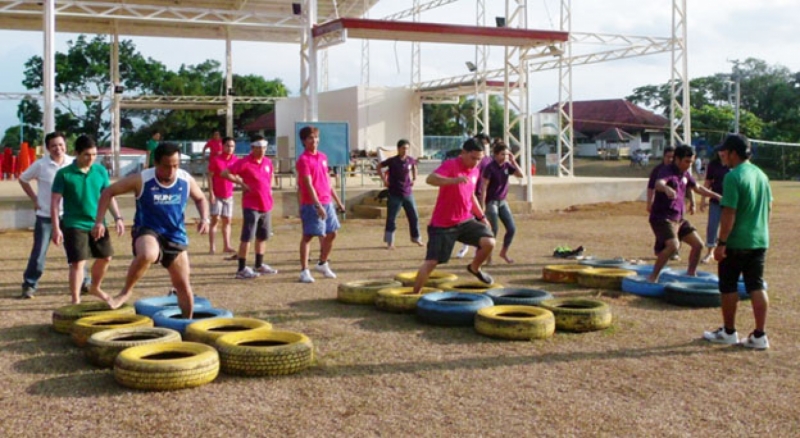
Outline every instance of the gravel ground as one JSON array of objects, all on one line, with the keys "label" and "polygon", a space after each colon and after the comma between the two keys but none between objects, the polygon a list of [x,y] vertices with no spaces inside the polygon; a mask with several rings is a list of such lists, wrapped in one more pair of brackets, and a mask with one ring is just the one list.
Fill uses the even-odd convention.
[{"label": "gravel ground", "polygon": [[[334,300],[339,282],[371,278],[388,278],[401,271],[415,270],[425,252],[402,239],[395,252],[381,248],[382,222],[348,219],[336,243],[331,263],[340,278],[303,285],[296,283],[299,227],[295,221],[279,221],[267,252],[267,262],[282,271],[277,275],[246,282],[233,280],[235,264],[207,254],[207,238],[195,236],[191,247],[194,291],[238,315],[267,319],[278,329],[304,332],[314,341],[317,362],[310,370],[289,377],[243,378],[220,375],[213,383],[194,389],[161,393],[133,391],[116,384],[110,371],[94,369],[84,361],[81,351],[49,327],[53,309],[68,303],[65,257],[60,249],[52,249],[39,295],[33,300],[15,299],[31,242],[31,233],[13,232],[1,233],[0,282],[0,437],[36,437],[57,435],[118,436],[595,436],[796,436],[800,407],[799,335],[795,323],[800,315],[794,267],[798,229],[800,183],[778,183],[767,269],[772,307],[768,330],[773,349],[763,352],[709,345],[698,339],[703,330],[719,326],[719,309],[690,309],[616,292],[541,283],[541,267],[558,262],[549,255],[557,245],[586,246],[588,253],[603,258],[622,257],[651,260],[651,236],[642,203],[585,206],[568,211],[516,216],[519,231],[511,253],[518,263],[486,268],[502,284],[543,288],[558,296],[592,296],[610,304],[615,318],[611,329],[583,334],[558,333],[547,341],[517,342],[488,339],[467,328],[444,328],[420,325],[412,316],[382,313],[371,307],[341,305]],[[114,239],[118,256],[112,263],[105,289],[119,289],[130,259],[128,238]],[[154,266],[136,290],[135,298],[164,294],[169,283],[164,269]],[[739,312],[739,332],[745,336],[753,327],[750,303],[743,303]],[[444,268],[466,279],[465,261],[455,259]],[[690,218],[704,230],[705,213]]]}]

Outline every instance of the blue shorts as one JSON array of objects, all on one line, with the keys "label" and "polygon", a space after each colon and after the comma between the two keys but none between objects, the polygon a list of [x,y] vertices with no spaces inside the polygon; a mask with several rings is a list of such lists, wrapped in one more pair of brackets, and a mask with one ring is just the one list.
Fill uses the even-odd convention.
[{"label": "blue shorts", "polygon": [[323,236],[335,232],[341,227],[333,203],[323,204],[327,218],[323,220],[319,218],[317,211],[314,205],[301,205],[300,212],[304,235],[317,236]]}]

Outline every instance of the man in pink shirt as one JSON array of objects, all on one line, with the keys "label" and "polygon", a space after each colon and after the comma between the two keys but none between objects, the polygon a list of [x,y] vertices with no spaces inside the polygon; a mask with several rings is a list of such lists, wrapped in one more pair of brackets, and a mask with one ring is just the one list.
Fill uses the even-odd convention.
[{"label": "man in pink shirt", "polygon": [[224,137],[223,142],[223,153],[209,159],[208,174],[211,184],[209,191],[209,196],[211,220],[209,234],[210,254],[215,254],[215,238],[217,226],[221,218],[224,247],[224,253],[232,253],[236,252],[231,245],[231,219],[233,215],[233,183],[227,179],[221,177],[222,171],[228,168],[239,159],[234,155],[235,141],[230,137]]},{"label": "man in pink shirt", "polygon": [[414,287],[414,293],[419,293],[431,273],[439,263],[448,262],[456,241],[478,248],[471,264],[467,266],[467,270],[481,281],[491,285],[494,281],[490,275],[482,271],[481,267],[490,255],[495,245],[495,240],[488,222],[475,194],[475,187],[479,182],[480,176],[477,167],[483,158],[484,150],[478,139],[470,138],[463,144],[461,154],[456,158],[444,161],[425,181],[429,184],[440,188],[428,230],[429,237],[425,262],[419,268]]},{"label": "man in pink shirt", "polygon": [[[266,247],[266,242],[269,238],[271,233],[271,212],[273,205],[272,190],[271,185],[274,168],[270,159],[265,156],[267,145],[267,141],[261,136],[256,136],[251,144],[251,154],[239,160],[226,169],[222,171],[221,176],[241,186],[243,190],[242,200],[243,214],[243,224],[238,255],[238,269],[235,278],[240,279],[252,279],[264,274],[276,274],[278,271],[263,263],[263,259]],[[253,269],[246,266],[246,258],[250,243],[254,239],[256,240],[255,249],[255,264]]]},{"label": "man in pink shirt", "polygon": [[315,269],[320,272],[327,278],[336,278],[336,274],[330,268],[328,260],[337,231],[340,227],[333,201],[340,211],[344,211],[344,206],[335,192],[331,189],[328,172],[328,161],[326,155],[318,150],[319,138],[319,130],[311,126],[306,126],[300,130],[299,136],[306,150],[297,158],[296,167],[299,196],[300,212],[303,228],[303,233],[300,245],[301,271],[299,281],[303,283],[313,283],[314,279],[308,268],[308,261],[310,241],[316,236],[320,238],[320,259]]}]

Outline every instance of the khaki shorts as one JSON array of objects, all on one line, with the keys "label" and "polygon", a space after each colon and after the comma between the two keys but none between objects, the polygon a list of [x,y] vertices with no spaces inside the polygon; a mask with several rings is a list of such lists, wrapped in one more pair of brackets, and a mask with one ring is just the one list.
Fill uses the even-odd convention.
[{"label": "khaki shorts", "polygon": [[656,238],[654,248],[655,253],[657,254],[663,251],[666,246],[666,242],[672,239],[677,239],[681,241],[687,236],[696,230],[692,225],[692,224],[685,220],[676,221],[666,220],[656,220],[649,222]]},{"label": "khaki shorts", "polygon": [[232,218],[233,214],[233,197],[225,198],[221,198],[217,197],[210,207],[210,216],[222,216],[228,218]]}]

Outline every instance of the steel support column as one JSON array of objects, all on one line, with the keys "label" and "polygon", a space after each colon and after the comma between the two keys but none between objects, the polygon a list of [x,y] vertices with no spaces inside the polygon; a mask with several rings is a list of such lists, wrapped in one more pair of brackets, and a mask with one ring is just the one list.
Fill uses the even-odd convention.
[{"label": "steel support column", "polygon": [[[528,128],[529,121],[528,70],[527,61],[530,47],[505,47],[504,81],[504,142],[510,146],[515,143],[519,145],[521,153],[521,164],[525,173],[527,186],[526,199],[527,203],[532,203],[532,178],[530,174],[530,142]],[[527,29],[527,0],[506,0],[506,26]],[[512,110],[517,112],[512,118]],[[516,127],[518,134],[513,134]]]},{"label": "steel support column", "polygon": [[55,0],[46,0],[43,2],[44,12],[43,16],[44,40],[43,63],[43,88],[44,102],[43,125],[45,134],[55,131],[55,46]]},{"label": "steel support column", "polygon": [[301,36],[301,94],[303,102],[304,114],[305,121],[318,121],[318,87],[317,50],[312,31],[317,19],[317,0],[304,0],[301,6],[302,12],[303,30]]},{"label": "steel support column", "polygon": [[[558,136],[557,145],[558,167],[557,176],[574,176],[574,133],[572,87],[572,66],[573,62],[571,36],[568,42],[561,44],[558,62],[559,78],[559,100],[557,109],[558,119]],[[560,30],[571,33],[571,0],[561,0]]]},{"label": "steel support column", "polygon": [[115,177],[120,177],[120,159],[121,137],[121,116],[120,103],[123,90],[119,67],[119,34],[116,20],[113,25],[113,29],[110,66],[111,73],[112,93],[112,115],[111,120],[112,128],[111,143],[113,159],[113,164],[112,175]]},{"label": "steel support column", "polygon": [[[688,53],[686,0],[673,0],[672,11],[672,59],[670,90],[671,95],[670,104],[670,118],[671,122],[670,137],[670,144],[676,146],[679,142],[690,146],[691,140],[690,89],[688,75]],[[682,128],[682,132],[678,132],[679,128]]]},{"label": "steel support column", "polygon": [[226,83],[225,87],[226,105],[226,136],[233,137],[234,117],[233,94],[233,76],[232,53],[232,46],[230,34],[230,29],[226,26]]},{"label": "steel support column", "polygon": [[[419,93],[415,93],[412,98],[410,119],[409,123],[410,131],[410,153],[414,156],[419,157],[424,154],[423,104],[422,99]],[[415,89],[421,81],[421,46],[420,42],[411,42],[411,88]],[[419,22],[421,13],[420,0],[413,0],[412,17],[412,22]]]}]

